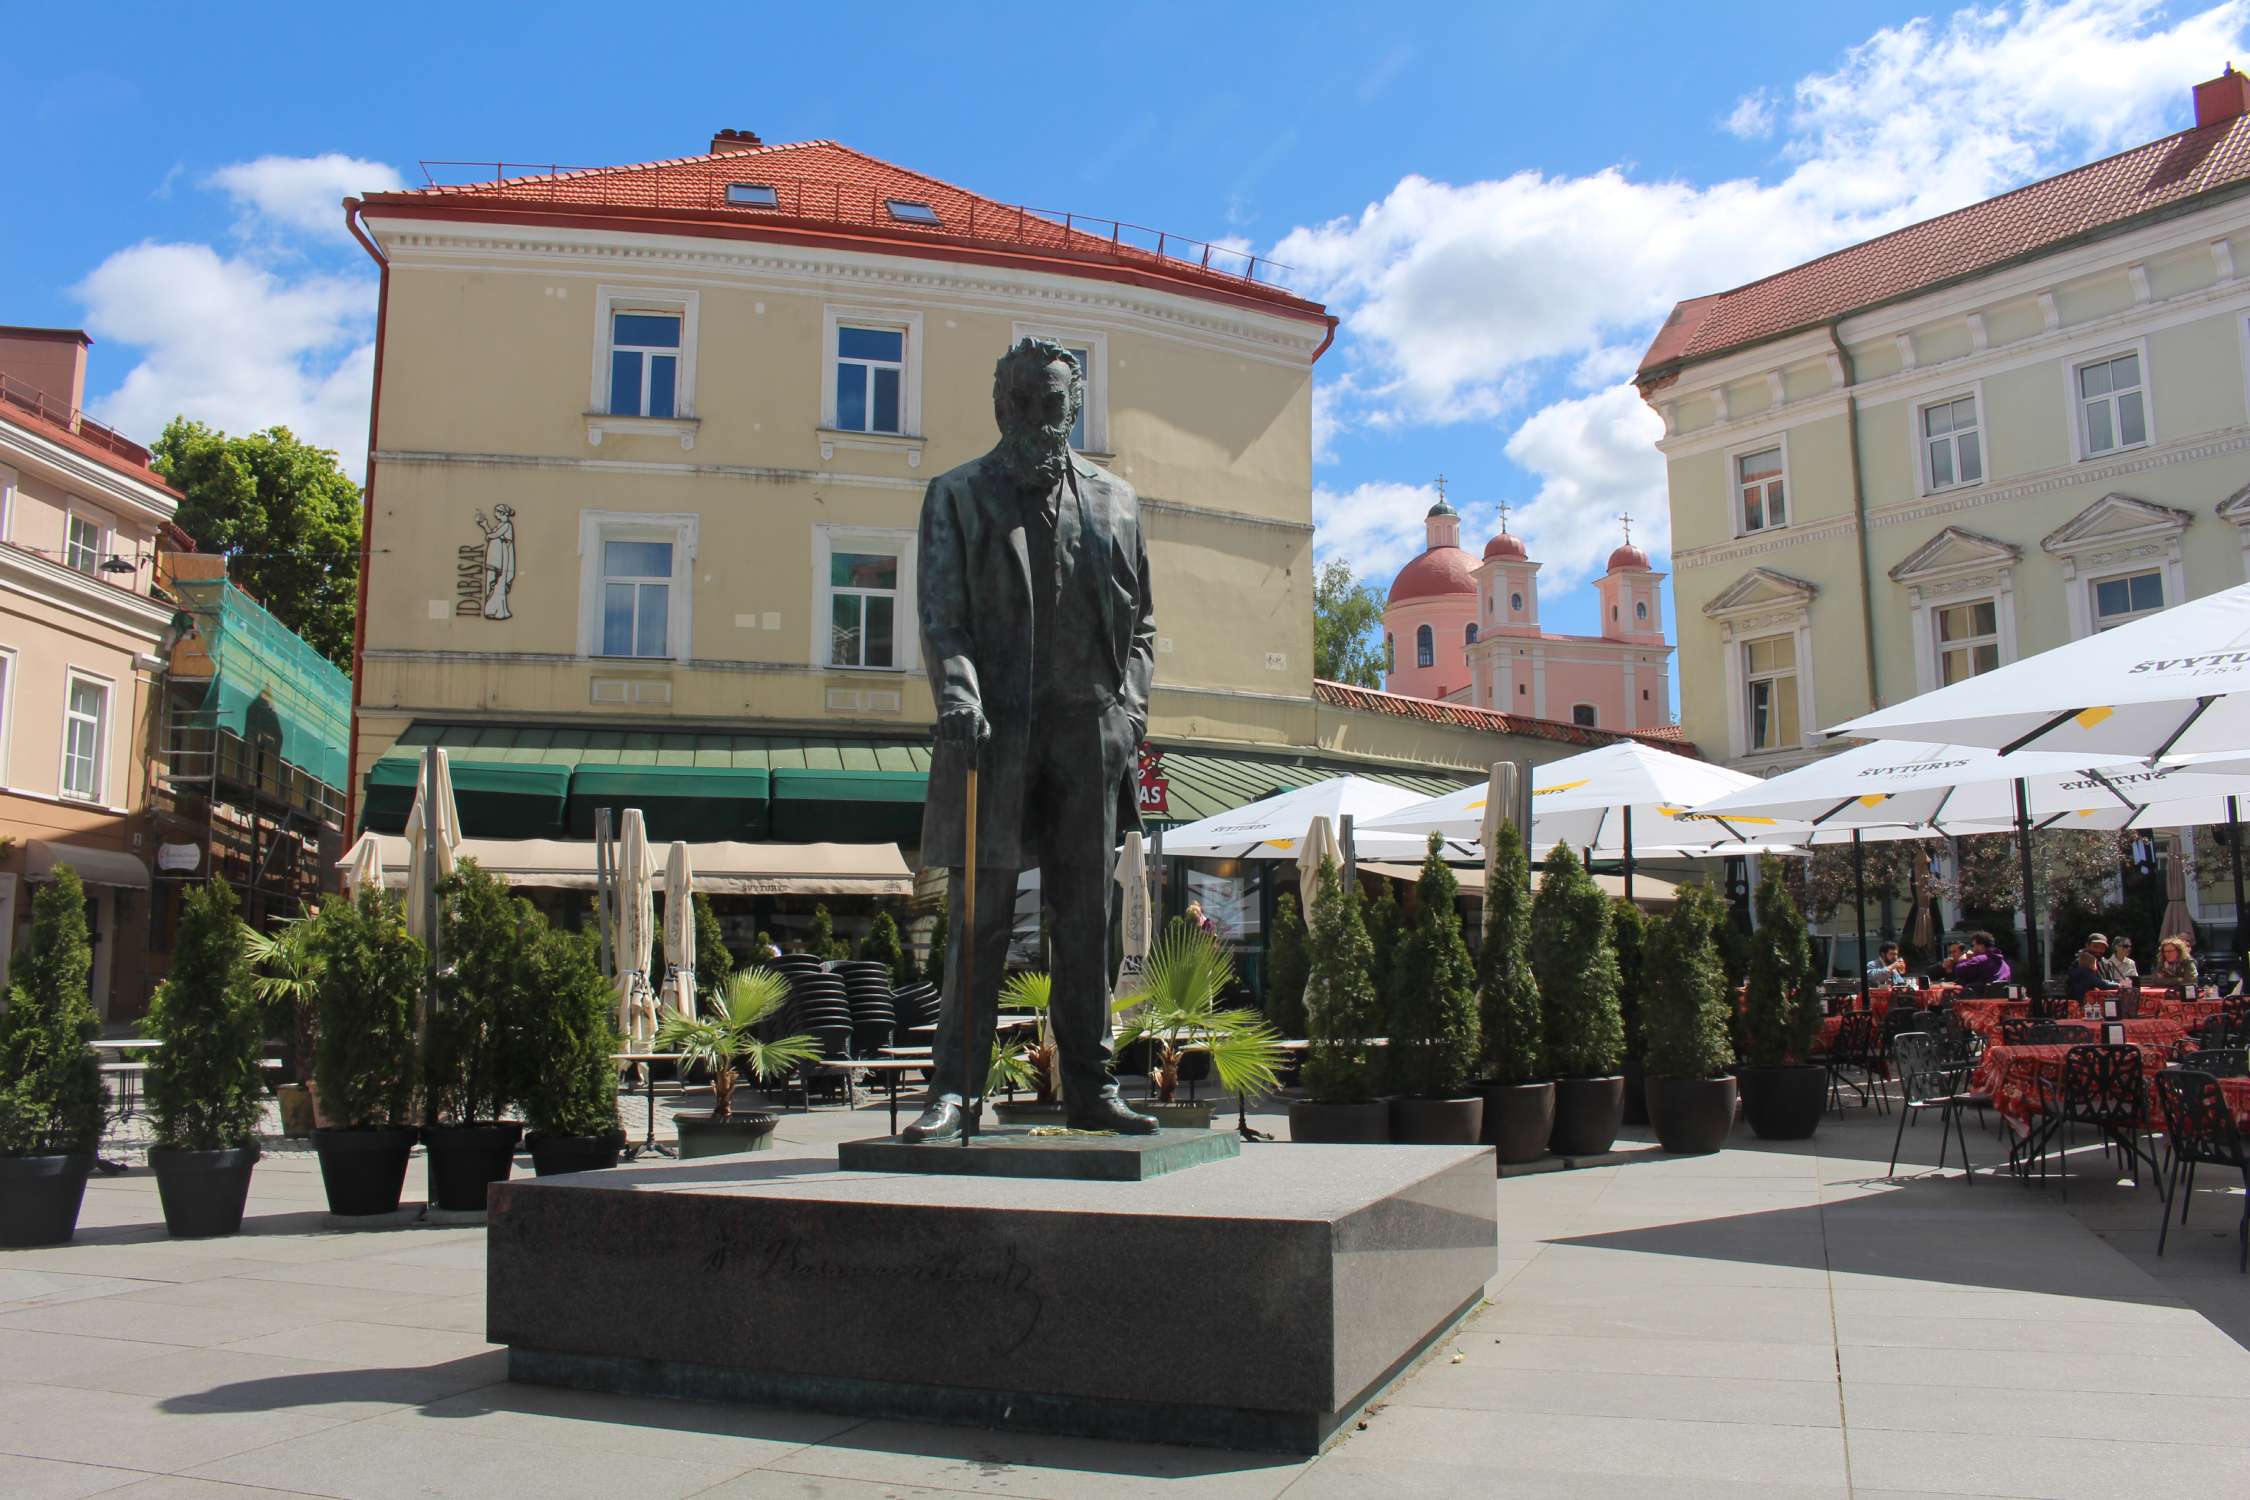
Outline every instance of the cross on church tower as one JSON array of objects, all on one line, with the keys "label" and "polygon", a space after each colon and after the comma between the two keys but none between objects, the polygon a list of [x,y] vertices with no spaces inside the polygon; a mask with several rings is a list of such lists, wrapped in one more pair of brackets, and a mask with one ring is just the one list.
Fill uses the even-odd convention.
[{"label": "cross on church tower", "polygon": [[1442,505],[1446,500],[1446,477],[1440,472],[1436,478],[1436,485],[1438,501]]},{"label": "cross on church tower", "polygon": [[1622,513],[1618,518],[1623,527],[1625,544],[1631,545],[1631,530],[1632,518],[1629,513]]},{"label": "cross on church tower", "polygon": [[1498,505],[1500,529],[1503,534],[1507,534],[1507,522],[1511,507],[1504,499]]}]

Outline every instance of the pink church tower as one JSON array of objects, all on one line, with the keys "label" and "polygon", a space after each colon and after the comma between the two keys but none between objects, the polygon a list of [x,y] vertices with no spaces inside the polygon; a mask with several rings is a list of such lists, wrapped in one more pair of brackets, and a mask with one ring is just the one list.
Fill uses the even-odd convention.
[{"label": "pink church tower", "polygon": [[1475,558],[1460,546],[1460,516],[1445,499],[1443,476],[1438,481],[1439,498],[1425,516],[1426,550],[1400,570],[1389,593],[1383,624],[1390,665],[1384,681],[1387,692],[1426,699],[1460,698],[1470,685],[1467,651],[1479,638],[1479,598]]}]

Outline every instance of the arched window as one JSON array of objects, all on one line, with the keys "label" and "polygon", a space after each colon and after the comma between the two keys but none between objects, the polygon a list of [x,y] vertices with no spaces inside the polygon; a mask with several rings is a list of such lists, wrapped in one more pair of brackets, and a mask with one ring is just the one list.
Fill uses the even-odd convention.
[{"label": "arched window", "polygon": [[1416,634],[1416,651],[1417,667],[1428,668],[1434,666],[1434,638],[1431,626],[1425,624],[1418,627]]},{"label": "arched window", "polygon": [[1465,645],[1475,645],[1478,639],[1478,624],[1470,621],[1465,628]]},{"label": "arched window", "polygon": [[1636,601],[1636,619],[1644,623],[1649,617],[1649,608],[1646,601]]},{"label": "arched window", "polygon": [[1395,638],[1387,632],[1385,638],[1384,661],[1384,670],[1387,672],[1395,670],[1396,663]]},{"label": "arched window", "polygon": [[1574,725],[1582,727],[1597,727],[1597,711],[1595,705],[1582,703],[1572,706],[1572,721]]}]

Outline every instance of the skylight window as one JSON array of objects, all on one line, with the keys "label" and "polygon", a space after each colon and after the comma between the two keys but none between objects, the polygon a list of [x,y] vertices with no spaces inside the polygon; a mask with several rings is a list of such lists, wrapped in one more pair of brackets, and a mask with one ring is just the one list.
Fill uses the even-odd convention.
[{"label": "skylight window", "polygon": [[776,207],[778,202],[776,189],[770,185],[743,183],[731,183],[726,190],[726,200],[730,205],[760,207]]},{"label": "skylight window", "polygon": [[909,223],[935,225],[940,222],[937,213],[929,203],[893,198],[886,200],[888,211],[895,220]]}]

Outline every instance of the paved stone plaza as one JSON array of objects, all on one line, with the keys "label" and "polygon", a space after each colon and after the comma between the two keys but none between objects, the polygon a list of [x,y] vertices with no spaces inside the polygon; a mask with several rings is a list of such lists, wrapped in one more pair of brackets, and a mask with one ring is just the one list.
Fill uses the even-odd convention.
[{"label": "paved stone plaza", "polygon": [[[1628,1145],[1615,1164],[1499,1181],[1502,1242],[1489,1308],[1329,1454],[1307,1462],[579,1394],[505,1384],[502,1351],[484,1342],[484,1231],[473,1226],[330,1232],[310,1154],[275,1153],[258,1168],[245,1235],[206,1243],[166,1240],[146,1171],[92,1181],[76,1244],[0,1255],[0,1495],[26,1500],[102,1495],[210,1500],[281,1493],[342,1497],[775,1497],[1193,1495],[1261,1497],[1473,1495],[2069,1496],[2250,1494],[2250,1282],[2233,1269],[2239,1194],[2208,1190],[2160,1263],[2155,1193],[2102,1182],[2097,1150],[2078,1152],[2071,1198],[1997,1179],[1881,1178],[1892,1123],[1857,1110],[1824,1124],[1813,1149],[1739,1146],[1714,1158],[1674,1159]],[[881,1105],[785,1119],[780,1150],[812,1154],[881,1128]],[[1116,1336],[1135,1338],[1132,1288],[1119,1288]],[[1934,1122],[1908,1133],[1910,1157],[1935,1158]],[[1999,1144],[1972,1132],[1971,1151],[1989,1164]]]}]

